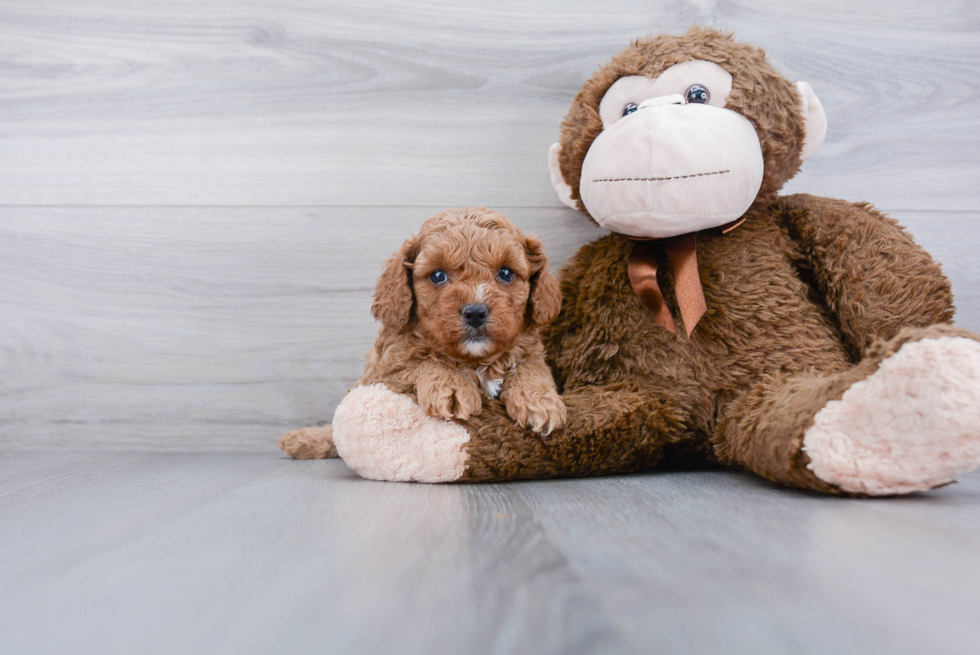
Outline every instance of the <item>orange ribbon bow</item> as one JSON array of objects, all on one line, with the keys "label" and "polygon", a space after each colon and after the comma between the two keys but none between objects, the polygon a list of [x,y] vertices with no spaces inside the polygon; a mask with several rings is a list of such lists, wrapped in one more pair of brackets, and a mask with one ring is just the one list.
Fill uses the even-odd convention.
[{"label": "orange ribbon bow", "polygon": [[[688,338],[707,309],[698,269],[696,249],[698,232],[663,239],[651,240],[636,239],[628,260],[628,270],[631,284],[636,294],[653,313],[656,323],[676,335],[677,329],[673,317],[665,301],[657,280],[657,269],[658,265],[657,248],[662,247],[671,266],[677,302]],[[743,218],[721,227],[721,233],[726,234],[745,222]]]}]

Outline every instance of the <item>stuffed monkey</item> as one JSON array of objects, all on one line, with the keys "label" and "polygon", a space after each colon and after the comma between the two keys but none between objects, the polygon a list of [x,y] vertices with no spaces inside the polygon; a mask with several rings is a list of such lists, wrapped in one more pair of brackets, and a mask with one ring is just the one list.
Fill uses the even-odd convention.
[{"label": "stuffed monkey", "polygon": [[564,203],[583,212],[611,233],[581,248],[560,273],[563,310],[544,334],[548,360],[568,411],[567,426],[545,437],[515,424],[498,401],[488,401],[481,414],[455,423],[425,416],[410,398],[380,384],[355,388],[339,406],[333,424],[336,447],[349,466],[369,478],[433,482],[502,480],[623,473],[692,458],[748,470],[780,484],[839,494],[896,495],[938,487],[980,465],[980,344],[976,335],[953,326],[951,287],[938,266],[897,223],[868,205],[806,195],[778,196],[779,190],[819,146],[827,130],[824,110],[809,84],[788,82],[771,67],[762,51],[716,30],[693,28],[681,36],[663,35],[634,42],[592,76],[574,99],[550,156],[552,184]]}]

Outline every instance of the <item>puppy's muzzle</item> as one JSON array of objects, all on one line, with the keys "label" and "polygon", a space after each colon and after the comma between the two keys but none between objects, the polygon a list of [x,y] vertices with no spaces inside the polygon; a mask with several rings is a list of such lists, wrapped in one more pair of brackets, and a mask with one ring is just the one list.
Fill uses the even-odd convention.
[{"label": "puppy's muzzle", "polygon": [[461,315],[465,323],[471,328],[475,330],[481,328],[486,324],[490,311],[488,305],[481,303],[465,305],[461,310]]}]

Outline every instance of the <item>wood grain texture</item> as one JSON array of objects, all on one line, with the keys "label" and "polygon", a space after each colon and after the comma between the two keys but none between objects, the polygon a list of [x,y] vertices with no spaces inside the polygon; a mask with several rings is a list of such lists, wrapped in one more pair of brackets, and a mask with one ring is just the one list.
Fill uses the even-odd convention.
[{"label": "wood grain texture", "polygon": [[291,461],[266,455],[9,453],[0,463],[0,651],[7,653],[335,653],[843,653],[971,653],[980,647],[975,611],[980,533],[980,473],[945,489],[900,499],[848,500],[780,489],[739,472],[663,473],[599,479],[468,486],[377,483],[358,478],[339,461]]},{"label": "wood grain texture", "polygon": [[[62,208],[0,208],[0,414],[0,447],[7,449],[68,448],[183,450],[266,450],[274,448],[275,438],[286,429],[329,421],[336,405],[360,374],[377,329],[368,309],[381,262],[436,209],[348,208]],[[975,265],[975,245],[980,239],[980,214],[901,215],[897,216],[941,263],[952,280],[963,325],[980,331],[980,272]],[[566,260],[581,244],[604,233],[572,210],[510,209],[506,213],[529,232],[540,234],[556,266]]]},{"label": "wood grain texture", "polygon": [[787,189],[873,202],[900,217],[942,262],[954,283],[961,324],[980,330],[980,301],[972,252],[980,230],[980,82],[980,8],[969,0],[932,3],[890,2],[658,1],[535,3],[308,2],[243,3],[221,0],[151,4],[107,0],[78,3],[11,0],[0,5],[0,418],[0,448],[267,450],[282,429],[329,420],[335,406],[359,372],[376,330],[367,310],[379,263],[427,216],[450,205],[492,205],[543,237],[556,263],[599,233],[575,213],[556,207],[543,156],[574,93],[597,66],[636,36],[705,24],[734,30],[739,38],[766,47],[777,69],[815,85],[831,120],[828,141]]},{"label": "wood grain texture", "polygon": [[735,31],[737,37],[765,48],[778,69],[791,79],[809,80],[824,103],[831,124],[827,141],[790,188],[851,200],[871,200],[886,210],[977,210],[980,205],[980,112],[980,9],[975,1],[809,0],[788,5],[777,1],[649,0],[550,2],[312,2],[242,3],[229,0],[183,0],[154,4],[106,0],[85,3],[9,0],[0,7],[0,205],[335,205],[557,207],[543,162],[571,99],[589,74],[632,39],[651,33],[681,31],[694,22]]}]

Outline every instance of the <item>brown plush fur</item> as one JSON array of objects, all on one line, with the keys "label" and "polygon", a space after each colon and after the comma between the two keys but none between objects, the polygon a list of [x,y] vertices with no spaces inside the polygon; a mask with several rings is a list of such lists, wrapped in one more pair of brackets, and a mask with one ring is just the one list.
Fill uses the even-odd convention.
[{"label": "brown plush fur", "polygon": [[[562,303],[558,283],[549,271],[542,243],[536,237],[526,236],[502,214],[480,207],[445,211],[427,220],[417,235],[405,241],[400,250],[385,262],[371,310],[382,326],[358,384],[386,383],[393,389],[413,395],[424,412],[448,420],[465,420],[482,412],[481,385],[503,378],[501,400],[512,420],[544,435],[563,425],[566,413],[545,359],[539,330],[556,318]],[[309,428],[284,434],[279,444],[291,457],[302,458],[336,456],[329,429]],[[468,327],[461,314],[464,306],[481,302],[490,309],[486,324],[478,329]],[[513,281],[499,280],[498,273],[505,266],[514,272]],[[440,269],[449,279],[438,285],[429,276]]]},{"label": "brown plush fur", "polygon": [[[562,271],[563,311],[545,334],[545,344],[569,413],[568,427],[551,435],[546,445],[504,425],[491,412],[470,421],[475,436],[467,446],[471,457],[468,480],[598,474],[636,470],[657,464],[667,446],[675,452],[696,452],[726,464],[740,464],[776,481],[828,491],[830,487],[810,474],[799,446],[815,412],[830,400],[838,399],[846,387],[873,372],[890,347],[877,340],[894,338],[901,326],[927,326],[952,319],[951,291],[938,266],[894,222],[865,206],[801,195],[784,198],[762,212],[752,211],[744,226],[727,235],[705,233],[698,243],[698,257],[708,308],[689,341],[661,329],[628,284],[627,257],[633,242],[615,233],[584,247]],[[795,239],[803,221],[811,232],[823,234],[822,260],[809,259],[815,242]],[[877,248],[891,249],[895,257],[873,258],[855,270],[851,256]],[[660,266],[666,300],[676,310],[668,266]],[[842,231],[853,238],[832,249],[829,243]],[[858,368],[856,356],[868,342],[874,344]],[[833,308],[849,308],[846,321]],[[933,326],[925,333],[955,329]],[[822,218],[833,222],[815,230]],[[902,342],[921,334],[914,330]]]},{"label": "brown plush fur", "polygon": [[[666,454],[693,454],[709,461],[743,467],[779,483],[833,493],[841,491],[812,475],[801,442],[817,411],[876,370],[880,362],[910,340],[947,335],[974,336],[946,325],[953,317],[951,289],[937,264],[896,223],[868,205],[802,195],[778,197],[776,192],[798,170],[805,129],[800,103],[792,85],[772,70],[760,49],[733,42],[727,34],[695,28],[682,36],[661,36],[635,42],[594,75],[577,96],[562,127],[560,169],[577,198],[582,160],[602,127],[597,108],[604,92],[622,75],[655,75],[676,63],[698,58],[717,63],[733,75],[733,88],[726,106],[741,113],[755,126],[764,153],[765,175],[761,190],[743,225],[725,236],[711,230],[698,234],[697,258],[708,309],[688,340],[661,329],[630,286],[626,262],[634,242],[614,233],[583,247],[561,272],[563,309],[545,333],[546,350],[568,410],[568,425],[543,441],[505,420],[499,404],[468,422],[471,434],[466,481],[602,474],[637,470],[658,464]],[[658,281],[674,316],[679,316],[669,266],[662,256]]]}]

